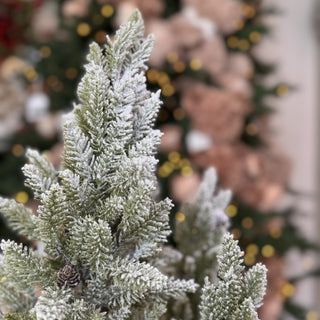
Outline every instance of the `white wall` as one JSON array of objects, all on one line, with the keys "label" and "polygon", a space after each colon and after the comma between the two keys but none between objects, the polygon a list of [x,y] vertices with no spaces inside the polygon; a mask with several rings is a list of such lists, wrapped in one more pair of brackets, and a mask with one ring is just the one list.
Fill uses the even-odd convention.
[{"label": "white wall", "polygon": [[[319,91],[320,87],[318,79],[320,74],[318,59],[318,42],[315,35],[313,21],[315,5],[319,0],[264,0],[266,6],[273,5],[282,11],[281,15],[269,17],[266,21],[273,31],[272,35],[263,41],[258,51],[259,55],[268,61],[276,62],[278,67],[277,72],[268,79],[268,84],[283,80],[297,87],[296,91],[292,92],[285,98],[273,100],[273,104],[276,108],[277,112],[273,120],[273,126],[277,140],[292,160],[293,168],[290,184],[296,190],[313,194],[317,194],[318,184],[318,149],[319,144],[318,133],[318,123],[319,117],[318,112],[320,97]],[[307,236],[313,239],[320,239],[317,230],[320,224],[316,212],[316,199],[299,199],[298,204],[302,211],[306,212],[307,216],[301,217],[298,221]],[[297,300],[312,308],[318,303],[315,295],[316,285],[314,281],[308,281],[297,287]],[[294,255],[289,257],[289,261],[294,260],[295,267],[290,267],[289,273],[299,273],[319,262],[317,257],[298,257]],[[320,16],[320,9],[318,15]]]}]

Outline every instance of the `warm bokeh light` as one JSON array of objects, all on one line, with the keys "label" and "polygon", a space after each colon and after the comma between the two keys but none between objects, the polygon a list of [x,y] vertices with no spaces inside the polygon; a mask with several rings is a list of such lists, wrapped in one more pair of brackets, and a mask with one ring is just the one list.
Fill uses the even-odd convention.
[{"label": "warm bokeh light", "polygon": [[248,229],[252,228],[254,224],[253,219],[249,217],[246,217],[242,219],[241,224],[244,227],[242,228]]},{"label": "warm bokeh light", "polygon": [[261,253],[263,257],[269,258],[273,256],[275,252],[275,248],[271,245],[267,244],[263,246],[261,250]]},{"label": "warm bokeh light", "polygon": [[16,201],[20,203],[26,203],[29,199],[29,198],[28,194],[24,191],[19,191],[21,192],[18,192],[15,196]]},{"label": "warm bokeh light", "polygon": [[76,68],[71,67],[67,69],[65,73],[67,78],[71,80],[76,78],[78,74],[78,72]]},{"label": "warm bokeh light", "polygon": [[257,244],[252,243],[250,244],[246,247],[246,252],[249,254],[253,255],[257,255],[259,252],[259,248]]},{"label": "warm bokeh light", "polygon": [[175,215],[175,219],[178,221],[183,222],[185,219],[185,215],[181,212],[177,212]]},{"label": "warm bokeh light", "polygon": [[172,64],[176,63],[179,59],[179,55],[175,52],[170,52],[172,53],[169,53],[167,57],[167,61]]},{"label": "warm bokeh light", "polygon": [[237,215],[238,209],[235,205],[231,204],[226,208],[226,212],[229,217],[231,217],[231,218],[236,216]]},{"label": "warm bokeh light", "polygon": [[11,150],[12,154],[16,157],[19,157],[23,155],[24,153],[24,147],[20,144],[17,144],[13,145]]},{"label": "warm bokeh light", "polygon": [[172,85],[168,83],[164,85],[163,84],[162,90],[162,94],[167,97],[168,97],[172,96],[175,92],[175,90],[173,86],[174,85]]},{"label": "warm bokeh light", "polygon": [[287,298],[291,297],[293,296],[295,292],[295,287],[290,283],[288,282],[283,285],[285,286],[283,286],[281,291],[283,295]]},{"label": "warm bokeh light", "polygon": [[192,59],[190,62],[190,68],[195,71],[197,71],[201,69],[203,64],[202,65],[202,61],[199,59]]},{"label": "warm bokeh light", "polygon": [[147,78],[150,83],[157,83],[159,78],[159,73],[156,69],[152,69],[152,68],[147,71]]},{"label": "warm bokeh light", "polygon": [[84,37],[89,35],[91,31],[91,27],[88,23],[82,22],[84,23],[80,23],[77,27],[77,32],[80,36]]},{"label": "warm bokeh light", "polygon": [[176,152],[177,151],[173,151],[169,153],[168,157],[169,161],[170,161],[174,163],[176,163],[180,161],[181,157],[180,153]]},{"label": "warm bokeh light", "polygon": [[102,16],[106,17],[104,18],[109,18],[114,14],[114,10],[113,6],[112,6],[108,4],[104,5],[103,5],[100,11]]},{"label": "warm bokeh light", "polygon": [[306,316],[306,320],[319,320],[319,313],[316,311],[309,311]]},{"label": "warm bokeh light", "polygon": [[182,61],[178,61],[174,63],[173,67],[174,71],[178,73],[183,73],[181,72],[185,71],[186,67],[185,63]]},{"label": "warm bokeh light", "polygon": [[48,46],[42,46],[39,51],[40,51],[40,54],[42,58],[48,58],[51,54],[51,48]]}]

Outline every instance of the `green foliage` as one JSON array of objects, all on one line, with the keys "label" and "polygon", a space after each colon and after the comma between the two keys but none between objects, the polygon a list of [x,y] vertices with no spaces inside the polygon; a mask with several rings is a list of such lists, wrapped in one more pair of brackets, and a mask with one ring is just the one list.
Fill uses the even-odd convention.
[{"label": "green foliage", "polygon": [[24,174],[26,178],[25,181],[25,185],[32,189],[34,193],[34,199],[40,200],[41,195],[46,191],[50,189],[51,185],[57,181],[57,173],[53,166],[46,161],[36,150],[31,150],[29,149],[26,154],[30,162],[30,163],[25,165],[23,169]]},{"label": "green foliage", "polygon": [[35,239],[35,231],[36,227],[35,223],[33,219],[33,213],[31,209],[25,207],[22,203],[18,203],[14,200],[7,199],[3,198],[0,198],[0,210],[2,214],[6,217],[12,229],[23,235],[29,236],[29,239]]},{"label": "green foliage", "polygon": [[[216,188],[217,180],[217,175],[214,169],[210,168],[206,172],[202,183],[199,190],[195,204],[186,204],[180,209],[184,215],[183,221],[177,220],[176,225],[175,240],[180,251],[185,255],[196,256],[197,261],[196,265],[200,266],[209,265],[211,270],[216,263],[209,256],[216,256],[213,252],[217,250],[217,246],[221,244],[223,236],[229,224],[229,220],[224,211],[228,204],[231,198],[231,192],[227,190],[217,192]],[[198,278],[203,279],[206,274],[201,274]],[[208,260],[205,264],[203,260]],[[199,263],[201,259],[203,263]],[[190,235],[188,238],[186,235]]]},{"label": "green foliage", "polygon": [[5,320],[36,320],[36,318],[34,314],[26,313],[6,313],[3,317],[2,319]]},{"label": "green foliage", "polygon": [[227,233],[218,256],[219,269],[218,272],[218,281],[211,283],[206,277],[204,287],[202,292],[200,309],[201,319],[206,320],[215,320],[248,319],[253,320],[258,318],[257,314],[255,309],[261,305],[263,297],[265,293],[266,281],[266,269],[264,265],[260,264],[256,265],[243,276],[244,269],[242,255],[239,247],[237,241],[233,240],[233,236]]},{"label": "green foliage", "polygon": [[166,247],[154,263],[165,273],[187,279],[194,279],[199,286],[197,291],[177,300],[170,302],[165,319],[183,319],[187,320],[202,319],[219,319],[223,320],[258,319],[256,309],[260,306],[265,293],[266,281],[266,268],[260,264],[255,265],[244,275],[244,267],[242,263],[242,254],[237,242],[233,240],[231,235],[227,234],[229,223],[228,217],[224,211],[229,203],[231,196],[230,190],[217,190],[217,174],[213,168],[209,168],[205,173],[194,203],[184,204],[176,216],[175,235],[176,249]]}]

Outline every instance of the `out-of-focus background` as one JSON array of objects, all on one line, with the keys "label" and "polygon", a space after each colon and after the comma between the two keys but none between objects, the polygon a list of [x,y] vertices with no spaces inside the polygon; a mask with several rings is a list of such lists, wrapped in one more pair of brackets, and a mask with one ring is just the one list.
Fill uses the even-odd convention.
[{"label": "out-of-focus background", "polygon": [[[164,133],[159,152],[158,176],[162,196],[172,197],[177,206],[172,213],[172,221],[185,219],[178,206],[185,201],[192,201],[200,182],[203,170],[210,166],[217,167],[221,187],[233,189],[234,198],[226,211],[231,219],[231,231],[239,241],[245,253],[244,262],[248,267],[261,260],[268,266],[268,291],[260,315],[261,320],[292,319],[319,320],[319,225],[319,148],[318,129],[320,96],[318,92],[319,82],[320,1],[303,0],[129,0],[0,0],[0,193],[33,207],[31,195],[24,185],[20,168],[25,162],[24,153],[27,146],[39,149],[58,167],[62,150],[61,119],[76,100],[76,86],[82,74],[88,45],[93,40],[103,44],[107,33],[111,38],[120,24],[125,21],[136,7],[140,8],[146,24],[146,31],[155,35],[155,47],[150,60],[150,70],[146,73],[150,90],[162,90],[163,105],[156,124]],[[0,238],[18,238],[2,222],[0,229]]]}]

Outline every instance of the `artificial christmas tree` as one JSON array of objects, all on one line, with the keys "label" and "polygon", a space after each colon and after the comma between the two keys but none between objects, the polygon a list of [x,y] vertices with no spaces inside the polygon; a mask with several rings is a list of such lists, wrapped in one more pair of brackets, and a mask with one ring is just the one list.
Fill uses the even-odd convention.
[{"label": "artificial christmas tree", "polygon": [[[165,134],[160,145],[160,163],[158,174],[161,185],[162,197],[170,196],[177,205],[193,196],[200,182],[201,172],[211,165],[218,170],[221,185],[225,188],[231,188],[235,197],[226,211],[232,218],[232,232],[245,252],[244,261],[248,267],[259,259],[271,266],[268,296],[260,316],[265,320],[279,318],[284,306],[299,319],[289,299],[293,294],[295,283],[285,277],[285,257],[291,248],[314,249],[314,245],[305,241],[292,221],[292,217],[297,213],[294,208],[283,211],[273,211],[274,202],[286,191],[290,165],[282,150],[274,147],[274,138],[270,134],[268,115],[272,110],[266,99],[270,96],[283,96],[291,89],[285,84],[279,83],[267,88],[263,80],[274,69],[255,58],[254,49],[269,31],[262,19],[273,10],[265,10],[263,0],[227,0],[223,1],[163,0],[142,1],[138,0],[70,0],[61,2],[45,1],[34,20],[36,43],[29,41],[29,47],[24,52],[30,65],[22,72],[31,87],[40,85],[50,98],[51,109],[65,109],[70,107],[76,86],[83,72],[82,66],[87,46],[93,39],[100,43],[104,41],[106,32],[112,35],[117,24],[127,17],[133,7],[139,7],[146,21],[147,29],[156,33],[157,42],[151,58],[152,69],[148,70],[148,87],[156,91],[161,87],[163,104],[156,123]],[[0,154],[1,180],[1,194],[15,196],[17,201],[28,201],[20,169],[23,162],[24,146],[29,145],[58,158],[60,153],[54,154],[59,147],[50,150],[60,137],[54,119],[60,119],[53,113],[47,118],[48,122],[25,123],[20,130],[9,128],[16,134],[8,141],[7,148]],[[174,221],[176,206],[171,212],[171,225],[174,226]],[[43,133],[40,127],[50,131],[55,134],[48,135]],[[8,234],[1,232],[6,239]]]},{"label": "artificial christmas tree", "polygon": [[[40,201],[36,216],[30,210],[13,200],[1,199],[1,210],[15,230],[38,242],[38,250],[24,248],[12,241],[2,241],[0,300],[4,319],[157,319],[165,313],[167,300],[191,293],[197,289],[197,285],[193,280],[175,279],[164,274],[148,262],[161,248],[169,233],[168,218],[171,203],[169,199],[158,201],[154,200],[154,193],[156,189],[155,170],[156,161],[154,156],[161,134],[152,128],[160,104],[159,93],[152,93],[146,89],[145,71],[153,40],[150,36],[144,39],[143,20],[137,10],[127,24],[123,25],[117,33],[112,43],[109,39],[102,50],[94,42],[90,47],[86,72],[78,87],[79,102],[65,121],[64,128],[65,147],[61,170],[56,170],[42,155],[31,149],[27,153],[30,163],[25,166],[26,184],[32,188],[35,198]],[[265,288],[265,269],[260,265],[248,272],[243,280],[240,257],[242,252],[229,234],[219,251],[218,282],[212,284],[207,279],[201,298],[201,319],[257,319],[255,308],[260,305]],[[202,190],[202,196],[213,196],[211,191]]]},{"label": "artificial christmas tree", "polygon": [[[184,204],[176,215],[175,233],[174,238],[177,248],[165,247],[156,264],[165,273],[185,279],[194,279],[199,286],[196,292],[190,293],[185,297],[169,303],[168,310],[164,319],[182,319],[186,320],[205,319],[253,319],[258,318],[255,309],[260,306],[266,285],[266,269],[262,264],[258,264],[244,276],[243,255],[237,243],[227,231],[230,223],[225,210],[231,200],[231,192],[227,190],[217,190],[217,175],[215,169],[211,168],[206,171],[195,200]],[[255,283],[251,283],[251,273]]]}]

